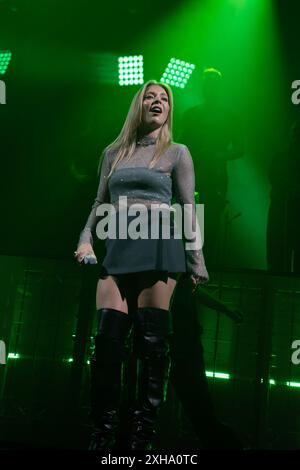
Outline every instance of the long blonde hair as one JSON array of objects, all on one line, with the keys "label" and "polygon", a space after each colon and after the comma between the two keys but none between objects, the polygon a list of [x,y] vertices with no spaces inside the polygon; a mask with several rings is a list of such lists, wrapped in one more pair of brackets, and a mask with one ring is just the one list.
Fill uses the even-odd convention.
[{"label": "long blonde hair", "polygon": [[101,157],[99,167],[100,172],[101,163],[106,151],[111,150],[116,150],[116,154],[109,174],[108,176],[111,176],[117,164],[125,158],[130,159],[135,150],[138,130],[142,122],[142,108],[144,96],[147,89],[150,85],[159,85],[166,91],[169,101],[169,113],[167,119],[161,128],[160,132],[156,141],[156,145],[154,155],[149,165],[149,169],[153,167],[160,157],[172,143],[173,104],[173,98],[171,88],[166,84],[158,82],[155,80],[150,80],[143,85],[135,95],[132,101],[125,121],[121,132],[115,140],[105,148]]}]

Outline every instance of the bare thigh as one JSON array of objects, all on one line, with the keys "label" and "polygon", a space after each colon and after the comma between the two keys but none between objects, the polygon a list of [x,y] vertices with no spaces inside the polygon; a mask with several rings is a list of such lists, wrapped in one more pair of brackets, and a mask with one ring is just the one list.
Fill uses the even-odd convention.
[{"label": "bare thigh", "polygon": [[113,276],[106,276],[108,277],[99,279],[97,286],[96,295],[96,306],[97,310],[104,308],[109,308],[121,311],[121,312],[128,313],[128,306],[132,300],[133,292],[131,292],[130,285],[125,289],[118,278],[119,277]]},{"label": "bare thigh", "polygon": [[137,304],[139,308],[146,307],[151,307],[169,310],[172,297],[176,284],[176,279],[166,276],[162,276],[157,273],[144,273],[140,276],[139,283],[137,299]]},{"label": "bare thigh", "polygon": [[176,278],[170,277],[161,274],[157,272],[144,272],[118,276],[108,276],[98,281],[96,296],[96,309],[107,308],[112,308],[127,313],[131,307],[151,307],[169,310],[172,297],[177,282]]}]

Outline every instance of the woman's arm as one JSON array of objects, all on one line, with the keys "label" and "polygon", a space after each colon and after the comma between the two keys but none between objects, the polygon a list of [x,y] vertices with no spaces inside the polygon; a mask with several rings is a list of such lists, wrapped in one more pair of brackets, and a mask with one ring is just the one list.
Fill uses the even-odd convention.
[{"label": "woman's arm", "polygon": [[96,213],[98,207],[101,203],[108,202],[108,175],[110,171],[111,165],[111,156],[110,152],[106,151],[103,158],[101,167],[100,178],[96,197],[92,206],[92,208],[87,220],[86,224],[81,232],[78,244],[78,248],[84,244],[88,244],[93,245],[93,236],[98,220]]},{"label": "woman's arm", "polygon": [[[194,196],[195,188],[195,177],[193,161],[188,148],[184,145],[180,145],[179,151],[176,162],[173,169],[173,180],[175,188],[175,192],[177,201],[182,207],[183,216],[186,218],[185,223],[192,227],[193,233],[197,233],[200,237],[200,229],[196,214],[195,200]],[[187,268],[188,273],[190,273],[194,284],[201,282],[206,282],[209,278],[206,268],[202,250],[201,238],[198,239],[199,246],[192,249],[187,249],[187,244],[191,245],[191,242],[197,241],[195,237],[193,240],[185,241],[185,248]],[[189,204],[190,210],[184,210],[184,204]]]}]

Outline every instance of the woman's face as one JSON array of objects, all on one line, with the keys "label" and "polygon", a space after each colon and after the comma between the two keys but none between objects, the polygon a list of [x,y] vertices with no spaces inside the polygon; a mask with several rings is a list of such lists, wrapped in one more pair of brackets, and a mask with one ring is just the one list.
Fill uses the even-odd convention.
[{"label": "woman's face", "polygon": [[158,85],[151,85],[146,89],[143,100],[142,117],[142,121],[148,128],[153,130],[158,128],[162,126],[167,120],[170,108],[169,99],[168,95],[164,88]]}]

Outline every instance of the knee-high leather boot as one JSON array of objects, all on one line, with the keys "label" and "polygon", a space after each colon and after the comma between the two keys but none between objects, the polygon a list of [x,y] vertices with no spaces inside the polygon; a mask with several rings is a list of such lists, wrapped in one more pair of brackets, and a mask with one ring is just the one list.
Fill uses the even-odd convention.
[{"label": "knee-high leather boot", "polygon": [[138,378],[138,392],[137,403],[133,413],[131,440],[131,450],[143,449],[150,450],[152,447],[152,442],[155,435],[155,424],[157,419],[159,408],[164,401],[168,382],[170,364],[169,347],[169,337],[172,332],[172,328],[171,313],[167,310],[147,307],[149,308],[138,308],[135,321],[136,335],[136,352],[140,362]]},{"label": "knee-high leather boot", "polygon": [[94,431],[92,435],[89,450],[100,450],[109,449],[114,446],[118,422],[118,414],[122,384],[122,363],[126,356],[126,340],[130,330],[131,324],[131,320],[128,314],[112,309],[98,309],[99,319],[98,330],[95,339],[95,347],[94,354],[91,360],[91,415],[94,425]]}]

